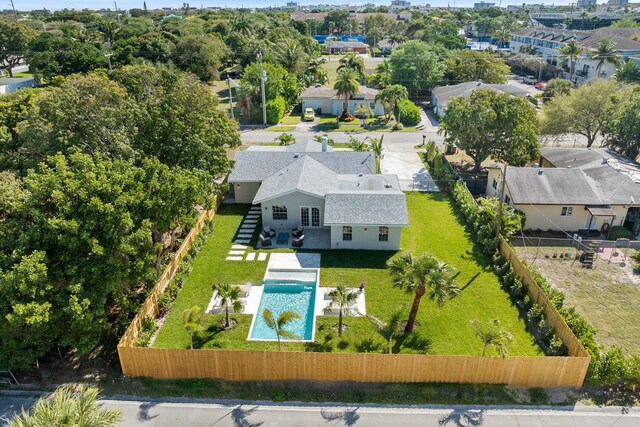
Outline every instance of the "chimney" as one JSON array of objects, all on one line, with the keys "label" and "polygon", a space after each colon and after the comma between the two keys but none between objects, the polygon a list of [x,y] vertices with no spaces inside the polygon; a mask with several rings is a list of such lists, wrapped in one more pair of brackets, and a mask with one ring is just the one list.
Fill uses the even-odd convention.
[{"label": "chimney", "polygon": [[324,136],[321,138],[322,148],[322,152],[327,152],[328,141],[328,137]]}]

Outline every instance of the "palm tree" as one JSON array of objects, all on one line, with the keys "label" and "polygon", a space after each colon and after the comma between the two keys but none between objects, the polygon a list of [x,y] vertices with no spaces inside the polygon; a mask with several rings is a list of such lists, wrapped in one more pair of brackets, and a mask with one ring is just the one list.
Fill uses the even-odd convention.
[{"label": "palm tree", "polygon": [[190,349],[193,350],[193,334],[198,331],[201,331],[203,328],[201,324],[202,317],[201,308],[198,306],[193,306],[192,308],[188,308],[183,311],[183,325],[189,334],[190,340]]},{"label": "palm tree", "polygon": [[268,327],[272,329],[276,332],[278,343],[278,351],[281,351],[281,337],[292,339],[299,339],[301,338],[297,335],[284,329],[287,324],[296,319],[300,319],[302,317],[299,313],[292,311],[286,311],[279,315],[277,319],[274,319],[273,314],[269,309],[264,309],[263,314],[263,318]]},{"label": "palm tree", "polygon": [[99,389],[83,384],[66,384],[55,390],[52,395],[40,398],[28,412],[23,408],[21,413],[15,415],[8,422],[8,427],[57,426],[66,426],[75,425],[103,427],[112,427],[122,420],[122,411],[117,409],[107,409],[97,406]]},{"label": "palm tree", "polygon": [[393,340],[396,336],[401,322],[402,314],[406,307],[401,307],[394,311],[386,325],[380,330],[382,334],[388,342],[388,354],[392,354],[393,350]]},{"label": "palm tree", "polygon": [[442,306],[447,300],[460,293],[460,289],[455,286],[455,282],[451,275],[451,267],[426,252],[417,257],[410,253],[404,252],[398,257],[389,261],[388,266],[393,278],[394,286],[403,289],[407,292],[415,295],[405,330],[406,334],[413,330],[422,297],[428,293],[428,298]]},{"label": "palm tree", "polygon": [[490,321],[489,325],[485,327],[477,320],[471,320],[470,324],[474,331],[476,336],[483,342],[483,347],[482,356],[485,357],[488,347],[493,347],[503,358],[508,355],[508,351],[506,344],[512,340],[512,335],[506,330],[500,326],[499,320],[495,319]]},{"label": "palm tree", "polygon": [[328,24],[329,31],[330,35],[333,35],[336,28],[336,26],[335,22],[331,21]]},{"label": "palm tree", "polygon": [[240,301],[241,293],[241,289],[237,286],[232,285],[224,283],[213,284],[213,290],[218,292],[221,299],[221,304],[225,309],[225,327],[229,328],[230,324],[229,313],[229,307],[231,306],[236,313],[241,310],[242,306]]},{"label": "palm tree", "polygon": [[288,41],[283,44],[280,42],[275,45],[275,57],[280,65],[281,65],[288,71],[297,74],[302,70],[304,65],[307,60],[307,55],[299,44],[294,41]]},{"label": "palm tree", "polygon": [[359,84],[358,75],[356,71],[350,68],[344,68],[338,72],[336,81],[333,88],[337,90],[337,95],[344,97],[343,113],[341,114],[344,116],[349,114],[348,109],[348,99],[359,92]]},{"label": "palm tree", "polygon": [[335,290],[330,291],[328,295],[331,299],[331,301],[325,310],[329,311],[335,307],[339,307],[339,315],[338,334],[341,338],[343,329],[343,316],[344,308],[349,306],[353,304],[356,300],[358,295],[356,291],[347,289],[346,285],[342,284],[338,284]]},{"label": "palm tree", "polygon": [[384,104],[388,104],[390,108],[386,111],[387,119],[386,117],[387,124],[390,119],[392,113],[395,117],[396,121],[400,120],[397,116],[397,106],[399,102],[408,99],[408,94],[407,90],[403,85],[397,84],[388,86],[379,92],[378,93],[375,98],[375,101],[379,101]]},{"label": "palm tree", "polygon": [[370,147],[371,150],[374,154],[376,158],[376,172],[379,173],[381,172],[380,167],[380,160],[382,155],[383,147],[383,143],[384,135],[383,135],[379,138],[371,138],[371,142]]},{"label": "palm tree", "polygon": [[349,147],[352,151],[361,152],[368,151],[368,146],[365,141],[361,141],[351,135],[349,137],[349,144],[348,142]]},{"label": "palm tree", "polygon": [[493,36],[498,39],[499,44],[498,47],[502,47],[505,42],[509,42],[510,40],[510,30],[508,27],[504,26],[496,31]]},{"label": "palm tree", "polygon": [[354,111],[354,115],[360,118],[362,122],[361,124],[364,128],[366,125],[366,120],[374,115],[374,111],[367,105],[361,103],[357,106],[359,107]]},{"label": "palm tree", "polygon": [[358,74],[359,78],[363,78],[365,74],[364,60],[360,54],[356,52],[350,52],[340,58],[339,63],[340,64],[337,68],[338,72],[346,68],[354,69]]},{"label": "palm tree", "polygon": [[561,56],[564,62],[569,61],[570,67],[570,80],[574,81],[573,80],[575,69],[575,64],[577,60],[584,51],[577,43],[575,39],[572,39],[564,46],[560,49]]},{"label": "palm tree", "polygon": [[632,83],[636,83],[640,81],[640,67],[633,60],[629,59],[618,66],[614,76],[618,81],[623,82]]},{"label": "palm tree", "polygon": [[252,34],[252,25],[246,14],[240,13],[233,22],[232,27],[233,30],[250,38]]},{"label": "palm tree", "polygon": [[621,58],[619,50],[615,49],[615,43],[607,39],[603,39],[599,44],[596,50],[590,54],[590,58],[595,61],[599,61],[598,62],[596,69],[599,75],[601,67],[606,63],[609,63],[615,65],[616,67]]}]

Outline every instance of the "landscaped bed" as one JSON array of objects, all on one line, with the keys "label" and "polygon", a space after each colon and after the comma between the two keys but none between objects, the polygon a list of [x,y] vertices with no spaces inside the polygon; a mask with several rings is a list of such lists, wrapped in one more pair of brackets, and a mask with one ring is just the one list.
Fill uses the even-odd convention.
[{"label": "landscaped bed", "polygon": [[[475,337],[469,321],[475,319],[482,321],[497,319],[514,336],[508,347],[510,355],[542,355],[541,351],[519,317],[518,311],[500,285],[487,260],[473,251],[473,245],[455,213],[448,195],[409,193],[407,197],[410,227],[403,231],[402,248],[417,254],[427,251],[449,264],[456,270],[457,285],[462,289],[461,294],[441,307],[423,298],[417,320],[420,325],[410,334],[398,338],[394,345],[394,353],[422,353],[452,355],[480,355],[482,348],[480,340]],[[224,261],[244,215],[250,207],[244,205],[222,205],[214,220],[214,231],[193,263],[193,268],[153,346],[173,348],[189,348],[189,337],[182,324],[182,311],[195,305],[206,307],[212,294],[211,285],[218,282],[240,284],[249,281],[260,284],[266,269],[266,262],[248,261]],[[355,288],[362,281],[366,282],[366,295],[367,313],[385,322],[398,307],[404,306],[407,316],[413,296],[393,287],[386,263],[396,252],[330,250],[318,251],[321,255],[320,286],[332,287],[342,283]],[[317,318],[315,343],[285,343],[285,350],[387,352],[387,344],[373,321],[365,317],[345,317],[347,327],[341,339],[334,327],[338,317],[321,316]],[[247,341],[252,315],[231,315],[239,324],[227,332],[219,327],[225,315],[206,316],[204,330],[194,336],[194,347],[207,348],[277,350],[277,342]]]}]

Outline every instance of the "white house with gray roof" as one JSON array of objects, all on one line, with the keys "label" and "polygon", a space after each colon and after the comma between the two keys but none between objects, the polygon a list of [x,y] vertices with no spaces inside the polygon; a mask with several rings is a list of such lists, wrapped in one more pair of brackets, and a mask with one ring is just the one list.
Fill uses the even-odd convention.
[{"label": "white house with gray roof", "polygon": [[285,147],[250,147],[247,151],[236,152],[234,166],[228,180],[233,185],[235,202],[260,205],[263,226],[267,226],[278,232],[288,232],[299,226],[325,235],[329,248],[384,250],[399,250],[402,228],[408,226],[408,214],[405,194],[401,191],[397,175],[376,174],[374,154],[370,152],[335,152],[326,144],[309,141]]},{"label": "white house with gray roof", "polygon": [[[565,232],[569,234],[579,231],[606,232],[611,226],[625,226],[637,235],[640,230],[640,165],[608,149],[556,148],[541,148],[541,159],[538,167],[508,167],[505,190],[505,202],[524,212],[526,216],[525,229],[534,230]],[[490,196],[501,197],[502,171],[500,167],[491,167],[489,173],[486,193]]]},{"label": "white house with gray roof", "polygon": [[434,108],[434,113],[439,116],[444,115],[448,106],[450,99],[456,97],[470,97],[474,90],[481,89],[486,89],[501,93],[507,93],[514,97],[526,97],[528,92],[516,86],[508,84],[488,84],[481,81],[474,81],[451,85],[435,87],[432,91],[431,103]]},{"label": "white house with gray roof", "polygon": [[[305,89],[300,96],[303,111],[307,108],[311,108],[315,111],[321,114],[325,114],[338,115],[342,113],[344,105],[344,97],[337,95],[337,91],[326,86],[319,86]],[[376,116],[384,115],[384,108],[380,101],[376,101],[375,98],[379,91],[377,89],[360,86],[357,94],[353,95],[348,101],[348,109],[352,113],[362,104],[371,108]]]}]

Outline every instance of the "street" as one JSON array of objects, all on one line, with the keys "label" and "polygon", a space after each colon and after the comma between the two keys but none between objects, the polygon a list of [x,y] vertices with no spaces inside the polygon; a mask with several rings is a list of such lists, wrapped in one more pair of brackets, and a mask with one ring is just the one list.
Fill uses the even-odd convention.
[{"label": "street", "polygon": [[[415,406],[318,404],[255,402],[173,399],[165,401],[151,400],[128,400],[108,399],[100,402],[106,407],[122,409],[125,419],[117,425],[124,427],[141,426],[159,427],[234,426],[248,427],[255,426],[364,426],[368,427],[409,426],[478,426],[495,427],[528,426],[578,426],[583,427],[610,426],[623,427],[640,425],[640,410],[636,408],[614,407],[569,406],[540,408],[514,407],[455,406],[425,405]],[[33,403],[31,398],[0,396],[0,419],[4,419],[23,405]]]}]

